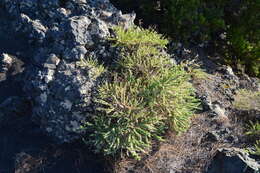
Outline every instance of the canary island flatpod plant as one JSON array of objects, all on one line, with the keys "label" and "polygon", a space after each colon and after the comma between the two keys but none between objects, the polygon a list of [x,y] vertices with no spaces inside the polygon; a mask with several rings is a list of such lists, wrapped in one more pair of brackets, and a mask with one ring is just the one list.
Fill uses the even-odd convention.
[{"label": "canary island flatpod plant", "polygon": [[194,90],[190,82],[190,74],[184,70],[181,65],[174,65],[170,60],[169,56],[163,51],[168,42],[164,37],[152,30],[147,30],[136,27],[133,27],[126,30],[120,27],[114,28],[115,33],[115,37],[109,39],[114,45],[120,49],[120,54],[113,66],[109,72],[109,80],[104,81],[99,87],[94,100],[96,106],[95,113],[85,125],[83,128],[87,129],[90,135],[85,138],[85,142],[94,148],[96,152],[100,152],[106,155],[111,155],[115,156],[122,155],[132,156],[136,159],[140,159],[140,154],[148,152],[154,140],[162,140],[166,130],[172,131],[178,134],[187,130],[189,126],[191,117],[200,104],[195,97]]}]

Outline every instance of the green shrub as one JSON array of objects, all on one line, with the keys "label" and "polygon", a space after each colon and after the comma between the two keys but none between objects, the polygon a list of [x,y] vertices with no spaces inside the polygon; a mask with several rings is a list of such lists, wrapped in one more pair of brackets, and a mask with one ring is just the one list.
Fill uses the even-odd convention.
[{"label": "green shrub", "polygon": [[247,127],[247,131],[246,134],[249,135],[254,136],[259,138],[260,136],[260,123],[256,122],[257,123],[253,123],[252,120]]},{"label": "green shrub", "polygon": [[[206,41],[212,42],[214,46],[218,48],[218,53],[221,53],[224,57],[225,62],[232,65],[242,64],[244,66],[247,73],[254,76],[260,76],[260,21],[259,23],[260,15],[259,11],[260,7],[260,0],[231,1],[231,0],[168,0],[111,0],[116,4],[135,10],[143,20],[146,26],[149,25],[157,25],[159,30],[164,33],[167,33],[175,41],[180,41],[190,45],[191,42],[200,43]],[[220,33],[226,33],[226,38],[222,39],[218,38]]]},{"label": "green shrub", "polygon": [[147,30],[140,28],[129,28],[126,33],[123,27],[115,27],[114,29],[117,35],[117,37],[115,38],[110,38],[110,40],[114,40],[115,42],[115,46],[125,46],[127,47],[137,45],[143,45],[147,44],[152,46],[153,45],[158,45],[162,47],[164,47],[168,44],[168,40],[164,39],[162,39],[162,36],[154,31],[155,30]]},{"label": "green shrub", "polygon": [[260,156],[260,140],[257,140],[254,146],[255,148],[255,152],[254,150],[253,154]]},{"label": "green shrub", "polygon": [[258,122],[254,123],[252,122],[251,121],[247,127],[247,131],[246,134],[251,136],[255,138],[256,141],[254,145],[255,151],[251,152],[252,154],[259,155],[260,157],[260,123]]},{"label": "green shrub", "polygon": [[244,65],[245,69],[248,74],[260,77],[260,33],[259,29],[260,25],[259,21],[260,17],[259,11],[260,5],[260,0],[249,0],[243,1],[232,6],[233,5],[228,3],[229,7],[225,15],[225,20],[226,26],[225,31],[227,32],[227,36],[224,48],[226,60],[230,63],[235,63]]},{"label": "green shrub", "polygon": [[162,51],[168,41],[162,38],[162,36],[151,30],[146,30],[138,28],[131,28],[127,31],[120,28],[115,28],[116,37],[109,39],[114,41],[115,46],[119,47],[121,51],[119,59],[115,62],[114,66],[110,72],[110,80],[105,82],[99,87],[95,102],[97,106],[96,113],[84,128],[87,128],[91,134],[86,142],[94,147],[97,152],[101,152],[106,155],[113,155],[125,153],[137,159],[140,159],[140,153],[144,153],[148,151],[152,144],[152,140],[162,140],[163,133],[167,130],[171,130],[177,133],[185,131],[189,126],[189,121],[194,111],[198,106],[198,101],[194,95],[194,90],[192,86],[189,82],[190,76],[181,66],[176,66],[172,64],[167,54]]},{"label": "green shrub", "polygon": [[192,38],[199,42],[203,41],[207,41],[211,39],[212,33],[220,31],[225,28],[225,23],[223,19],[224,14],[224,10],[223,6],[227,0],[217,0],[213,1],[201,0],[163,0],[162,3],[163,8],[165,8],[164,23],[165,32],[169,33],[174,39],[181,40],[187,42]]}]

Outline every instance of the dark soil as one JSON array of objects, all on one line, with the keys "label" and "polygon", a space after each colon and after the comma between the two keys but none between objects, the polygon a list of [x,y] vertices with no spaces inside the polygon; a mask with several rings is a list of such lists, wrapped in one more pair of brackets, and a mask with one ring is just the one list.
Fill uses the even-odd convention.
[{"label": "dark soil", "polygon": [[25,115],[24,117],[12,117],[12,122],[8,123],[7,126],[0,128],[0,173],[12,173],[10,172],[23,173],[27,172],[34,173],[55,173],[59,172],[66,173],[104,173],[104,163],[101,158],[99,158],[93,154],[88,152],[88,150],[82,143],[78,142],[68,145],[62,145],[56,146],[48,137],[43,135],[37,126],[30,121],[30,117]]}]

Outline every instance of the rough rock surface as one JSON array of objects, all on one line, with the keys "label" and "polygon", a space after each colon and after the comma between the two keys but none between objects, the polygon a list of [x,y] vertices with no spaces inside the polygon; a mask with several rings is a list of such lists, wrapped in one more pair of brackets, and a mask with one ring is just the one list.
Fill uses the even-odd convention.
[{"label": "rough rock surface", "polygon": [[[97,80],[90,74],[89,70],[77,66],[77,62],[82,58],[90,57],[105,61],[111,56],[106,40],[110,33],[110,28],[116,25],[121,25],[128,28],[132,24],[136,14],[130,14],[122,15],[121,11],[117,10],[108,0],[69,0],[65,1],[59,0],[38,0],[34,1],[28,0],[2,0],[0,3],[0,8],[5,10],[6,15],[11,19],[8,23],[15,28],[14,33],[23,34],[31,48],[31,57],[27,57],[32,62],[26,70],[25,81],[23,89],[33,104],[33,119],[38,124],[51,136],[59,143],[69,142],[80,137],[83,132],[80,128],[88,110],[87,106],[91,104],[91,93],[97,84]],[[84,102],[86,110],[81,106]]]},{"label": "rough rock surface", "polygon": [[0,110],[5,114],[2,120],[0,114],[0,154],[1,152],[0,161],[0,173],[9,173],[13,172],[18,173],[58,173],[56,172],[67,173],[85,172],[92,173],[105,173],[104,159],[103,160],[92,153],[86,146],[86,145],[79,142],[60,145],[55,144],[44,132],[40,130],[38,125],[32,123],[29,110],[19,97],[10,97],[9,101],[5,101],[5,103],[0,105]]},{"label": "rough rock surface", "polygon": [[23,87],[19,81],[20,81],[22,77],[22,73],[24,70],[24,63],[19,59],[15,57],[8,54],[1,54],[0,52],[0,104],[6,99],[10,96],[21,96],[23,93],[21,88]]},{"label": "rough rock surface", "polygon": [[[111,35],[110,28],[116,25],[122,25],[127,28],[132,25],[136,14],[128,14],[124,15],[106,0],[0,0],[0,127],[0,148],[6,152],[1,153],[0,163],[12,171],[13,158],[16,158],[16,172],[36,171],[43,168],[48,169],[49,165],[58,162],[60,170],[54,167],[53,172],[65,172],[69,170],[78,171],[79,164],[84,171],[97,172],[102,172],[102,164],[95,165],[88,161],[97,159],[89,159],[89,153],[83,153],[88,150],[81,145],[76,147],[71,143],[69,149],[65,147],[60,151],[61,145],[55,146],[53,151],[49,149],[50,141],[46,138],[45,133],[53,137],[58,143],[71,142],[81,136],[85,132],[79,129],[86,117],[91,115],[91,98],[94,91],[99,82],[99,78],[93,75],[90,67],[77,66],[77,62],[82,58],[90,57],[105,62],[110,62],[113,55],[113,49],[105,38]],[[118,164],[123,170],[118,172],[131,172],[186,173],[202,173],[208,165],[212,165],[209,169],[210,173],[219,173],[218,159],[230,159],[230,151],[217,149],[225,147],[230,148],[241,146],[245,139],[242,135],[241,123],[232,121],[232,103],[236,90],[243,88],[254,90],[260,89],[256,80],[245,75],[236,76],[230,67],[217,65],[199,51],[198,55],[178,44],[177,52],[173,52],[173,62],[178,63],[188,60],[197,60],[208,74],[206,79],[193,79],[193,83],[197,90],[197,95],[203,102],[204,111],[193,118],[191,128],[181,136],[169,136],[167,141],[161,145],[141,161],[135,162],[128,161],[124,166]],[[241,167],[246,165],[254,170],[259,163],[238,151],[235,157]],[[44,131],[37,131],[38,127],[31,123],[30,106],[32,104],[32,118]],[[38,156],[28,152],[36,150]],[[16,91],[25,96],[20,98]],[[239,167],[235,167],[235,172],[239,171]],[[25,82],[21,86],[21,78]],[[224,165],[226,170],[230,165]],[[46,154],[43,149],[51,153]],[[24,63],[26,63],[26,68],[24,71]],[[94,170],[89,170],[91,165]],[[232,159],[231,164],[235,163]]]},{"label": "rough rock surface", "polygon": [[238,173],[242,172],[251,173],[257,173],[260,169],[260,162],[258,162],[252,158],[250,158],[248,153],[241,149],[235,148],[221,148],[223,149],[218,149],[218,151],[213,159],[213,160],[206,173]]}]

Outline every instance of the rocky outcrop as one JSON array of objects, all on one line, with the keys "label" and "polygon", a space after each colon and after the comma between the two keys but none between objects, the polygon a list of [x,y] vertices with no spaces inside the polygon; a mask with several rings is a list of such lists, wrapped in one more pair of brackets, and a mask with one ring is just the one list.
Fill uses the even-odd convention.
[{"label": "rocky outcrop", "polygon": [[[7,144],[4,138],[16,138],[14,145],[20,141],[24,141],[26,146],[35,141],[38,148],[38,142],[45,146],[46,141],[45,134],[49,135],[58,143],[69,143],[81,137],[86,132],[80,128],[85,119],[92,115],[92,97],[95,89],[99,84],[102,76],[93,75],[93,68],[89,66],[84,67],[77,65],[81,58],[92,58],[107,64],[114,58],[114,49],[106,38],[113,34],[110,29],[116,25],[121,25],[126,28],[132,25],[135,17],[134,13],[124,15],[106,0],[0,0],[0,87],[0,126],[3,139],[0,144],[4,150]],[[227,172],[238,172],[247,168],[248,172],[257,170],[259,163],[251,158],[244,152],[232,147],[243,142],[241,138],[241,126],[231,122],[232,103],[237,90],[243,88],[254,90],[260,89],[256,80],[245,75],[236,76],[230,67],[217,65],[207,57],[200,53],[193,55],[193,51],[188,50],[178,44],[177,52],[172,53],[172,61],[177,64],[186,60],[199,61],[194,64],[200,64],[207,73],[206,79],[193,79],[193,83],[197,90],[197,95],[203,102],[203,112],[193,119],[193,123],[189,131],[181,136],[175,136],[161,146],[157,152],[144,160],[149,164],[143,172],[156,172],[153,168],[159,172],[167,172],[186,173],[190,172],[199,173],[203,172],[207,162],[212,162],[207,173],[221,172],[220,168]],[[17,170],[28,164],[23,161],[34,159],[30,155],[22,153],[17,156]],[[19,119],[21,114],[25,120],[15,122],[14,129],[11,124],[3,131],[3,127],[13,122],[13,114]],[[41,127],[44,133],[32,132],[39,127],[30,122],[32,105],[32,120]],[[138,167],[141,163],[134,163],[129,172],[142,172]],[[212,161],[212,154],[220,145],[228,148],[219,150]],[[71,162],[72,166],[80,156],[76,155]],[[22,131],[17,133],[16,129],[26,128],[26,132]],[[60,167],[64,168],[63,160]],[[10,152],[16,150],[10,147]],[[75,164],[72,170],[77,169]],[[58,160],[59,155],[53,160]],[[238,162],[239,166],[234,167]],[[12,134],[7,132],[12,130]],[[222,159],[226,162],[221,163]]]},{"label": "rocky outcrop", "polygon": [[219,149],[214,157],[210,166],[206,172],[207,173],[243,173],[241,172],[250,173],[256,173],[260,172],[260,162],[257,162],[256,160],[249,156],[249,154],[244,151],[244,150],[236,148],[221,148],[223,149]]},{"label": "rocky outcrop", "polygon": [[69,0],[65,1],[59,0],[50,1],[40,0],[33,1],[27,0],[4,0],[0,2],[0,8],[4,9],[6,13],[11,20],[7,23],[15,28],[13,32],[21,34],[26,38],[31,48],[31,57],[27,57],[30,61],[24,76],[24,85],[23,89],[33,106],[32,111],[33,120],[43,129],[59,143],[69,142],[80,137],[84,132],[80,127],[91,109],[91,98],[92,92],[98,83],[97,76],[92,76],[88,68],[84,68],[77,66],[77,62],[82,58],[89,57],[103,61],[109,61],[112,55],[106,40],[110,35],[110,29],[116,25],[121,25],[128,28],[132,24],[136,14],[128,14],[124,15],[118,10],[107,0]]}]

